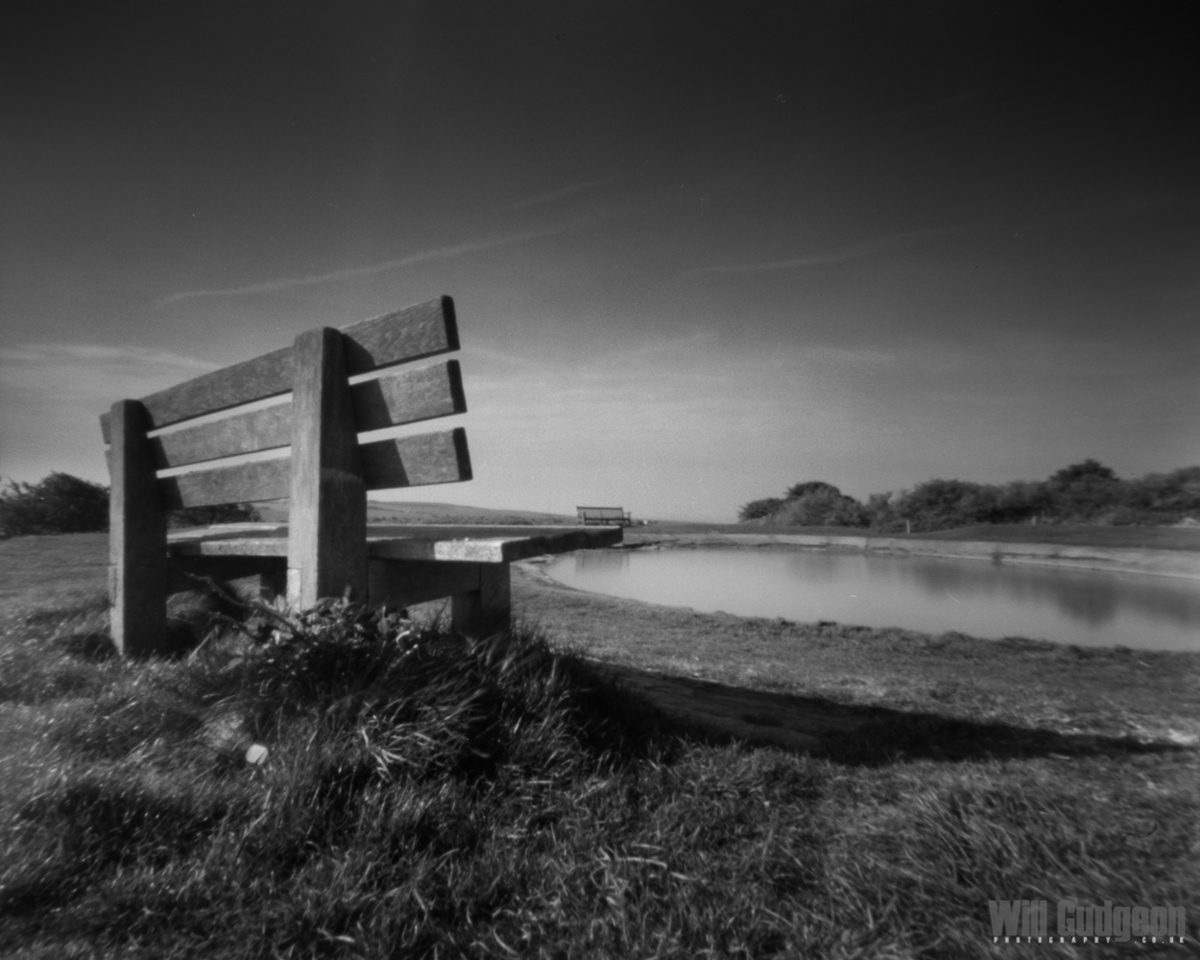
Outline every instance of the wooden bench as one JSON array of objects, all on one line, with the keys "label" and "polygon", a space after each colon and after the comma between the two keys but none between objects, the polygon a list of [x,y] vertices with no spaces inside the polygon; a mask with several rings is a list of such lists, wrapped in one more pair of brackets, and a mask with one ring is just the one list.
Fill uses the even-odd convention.
[{"label": "wooden bench", "polygon": [[[186,585],[185,572],[225,580],[255,576],[268,592],[283,592],[299,609],[347,592],[369,603],[397,606],[450,597],[453,626],[462,632],[478,634],[507,626],[510,614],[509,563],[526,557],[618,543],[621,532],[564,527],[404,527],[369,531],[366,521],[367,491],[470,480],[473,474],[463,428],[361,441],[359,434],[461,413],[467,409],[457,361],[412,364],[459,349],[453,302],[445,297],[338,330],[322,328],[299,334],[292,346],[213,372],[139,400],[120,400],[101,418],[112,484],[110,510],[110,590],[113,640],[122,655],[144,655],[165,649],[167,594]],[[289,499],[288,526],[232,526],[167,535],[167,512],[172,509]]]},{"label": "wooden bench", "polygon": [[577,506],[577,515],[579,520],[586,525],[592,525],[596,524],[626,526],[632,525],[631,515],[620,507],[609,507]]}]

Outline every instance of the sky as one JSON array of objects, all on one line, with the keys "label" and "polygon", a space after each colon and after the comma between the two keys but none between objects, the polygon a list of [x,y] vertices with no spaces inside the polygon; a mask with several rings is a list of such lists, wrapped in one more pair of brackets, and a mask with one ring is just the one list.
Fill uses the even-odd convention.
[{"label": "sky", "polygon": [[1094,457],[1128,478],[1200,463],[1200,61],[1196,28],[1171,6],[1001,2],[531,2],[255,2],[66,4],[17,0],[0,48],[0,478],[32,482],[56,470],[107,483],[98,416],[112,404],[284,345],[315,325],[340,326],[448,293],[457,303],[468,412],[444,424],[466,426],[475,474],[470,483],[406,490],[400,498],[572,514],[578,504],[621,505],[639,518],[733,521],[741,504],[817,479],[859,498],[940,477],[986,482],[1041,479],[1066,465]]}]

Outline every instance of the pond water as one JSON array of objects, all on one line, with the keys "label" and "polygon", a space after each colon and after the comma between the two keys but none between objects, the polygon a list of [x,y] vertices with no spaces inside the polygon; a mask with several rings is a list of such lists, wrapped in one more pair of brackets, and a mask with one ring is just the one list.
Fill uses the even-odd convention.
[{"label": "pond water", "polygon": [[1200,582],[1162,577],[923,557],[895,557],[869,553],[816,550],[697,548],[654,551],[582,551],[552,560],[545,569],[554,579],[580,589],[707,612],[880,627],[894,626],[936,634],[951,630],[986,638],[1018,636],[1086,646],[1124,646],[1140,649],[1200,651]]}]

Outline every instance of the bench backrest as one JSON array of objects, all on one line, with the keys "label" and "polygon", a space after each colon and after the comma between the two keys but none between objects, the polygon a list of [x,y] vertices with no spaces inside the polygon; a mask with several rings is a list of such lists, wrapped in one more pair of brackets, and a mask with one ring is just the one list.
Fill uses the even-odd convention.
[{"label": "bench backrest", "polygon": [[[320,374],[301,342],[321,331],[302,334],[295,345],[218,370],[139,400],[155,471],[171,470],[157,485],[166,509],[288,498],[290,487],[296,382],[313,384]],[[447,297],[338,330],[342,344],[342,376],[349,377],[459,349],[452,301]],[[351,418],[356,432],[367,432],[464,412],[466,407],[458,362],[449,361],[415,370],[406,369],[349,386]],[[435,433],[357,444],[367,491],[470,479],[470,463],[462,428]],[[279,456],[240,464],[175,471],[198,463],[276,450]],[[280,403],[241,412],[235,409],[287,393],[294,395]],[[101,416],[104,441],[112,444],[114,413]],[[296,423],[303,424],[306,418],[329,416],[330,410],[306,410]],[[206,415],[227,412],[215,421]]]},{"label": "bench backrest", "polygon": [[[337,330],[323,328],[300,334],[291,346],[199,377],[142,399],[119,401],[102,419],[112,481],[111,508],[112,596],[137,594],[126,581],[141,576],[156,580],[165,555],[165,512],[169,509],[290,498],[288,594],[301,605],[366,584],[365,525],[367,491],[471,479],[471,466],[462,428],[360,443],[357,434],[463,412],[466,408],[459,366],[453,361],[361,379],[357,377],[459,349],[453,302],[446,297]],[[119,611],[114,603],[114,636],[138,610]],[[240,463],[210,462],[256,454]],[[291,395],[269,406],[260,401]]]},{"label": "bench backrest", "polygon": [[585,522],[615,522],[623,525],[629,522],[631,516],[620,507],[599,507],[577,506],[577,516]]}]

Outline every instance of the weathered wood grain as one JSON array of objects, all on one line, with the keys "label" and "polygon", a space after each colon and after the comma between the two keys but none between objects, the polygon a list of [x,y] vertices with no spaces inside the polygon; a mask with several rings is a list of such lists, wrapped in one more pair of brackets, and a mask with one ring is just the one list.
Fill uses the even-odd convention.
[{"label": "weathered wood grain", "polygon": [[404,534],[369,539],[368,548],[371,556],[379,558],[448,561],[472,561],[490,563],[507,563],[539,556],[612,546],[623,541],[621,528],[548,528],[430,527],[415,526],[405,530]]},{"label": "weathered wood grain", "polygon": [[360,433],[463,413],[467,410],[460,367],[457,361],[452,360],[420,369],[405,371],[358,383],[351,388],[356,427]]},{"label": "weathered wood grain", "polygon": [[384,440],[361,445],[358,449],[368,490],[376,490],[463,481],[471,479],[472,473],[465,432],[461,427],[450,430]]},{"label": "weathered wood grain", "polygon": [[[151,429],[157,429],[185,420],[285,393],[292,389],[292,348],[284,348],[261,356],[220,369],[142,398],[149,417]],[[107,422],[101,422],[107,440]]]},{"label": "weathered wood grain", "polygon": [[192,471],[158,480],[162,504],[168,509],[188,508],[223,504],[287,499],[290,494],[290,455],[279,458]]},{"label": "weathered wood grain", "polygon": [[[456,428],[448,431],[382,440],[359,446],[361,473],[359,481],[367,491],[454,482],[470,479],[471,471],[464,429]],[[292,453],[289,449],[288,456],[195,470],[162,478],[158,483],[163,507],[170,509],[286,499],[293,495]],[[352,429],[344,436],[355,437]]]},{"label": "weathered wood grain", "polygon": [[466,562],[374,560],[370,561],[369,601],[372,606],[385,605],[391,609],[443,598],[480,589],[482,564]]},{"label": "weathered wood grain", "polygon": [[437,299],[354,324],[341,329],[347,340],[345,356],[347,374],[354,375],[364,373],[397,363],[415,360],[460,349],[454,305],[450,297],[444,296]]},{"label": "weathered wood grain", "polygon": [[[448,361],[422,369],[402,371],[351,386],[355,430],[360,433],[462,413],[467,410],[458,361]],[[182,467],[196,463],[291,446],[292,400],[283,403],[183,428],[152,438],[156,465],[161,469]]]},{"label": "weathered wood grain", "polygon": [[480,580],[478,589],[456,593],[452,596],[451,609],[451,622],[456,631],[467,636],[482,637],[509,626],[511,619],[511,580],[510,567],[506,564],[480,564],[479,568]]},{"label": "weathered wood grain", "polygon": [[214,539],[188,539],[171,541],[167,547],[170,557],[287,557],[288,539],[285,531],[282,536],[249,536],[236,538]]},{"label": "weathered wood grain", "polygon": [[295,376],[292,435],[288,559],[288,600],[306,608],[324,597],[337,597],[348,591],[361,600],[367,592],[366,521],[366,496],[344,354],[344,337],[336,330],[326,328],[299,334],[293,345]]},{"label": "weathered wood grain", "polygon": [[[460,562],[471,563],[507,563],[528,558],[615,545],[621,542],[621,531],[617,528],[510,527],[434,526],[415,525],[404,527],[402,533],[371,535],[368,527],[367,554],[374,561],[426,561],[440,564]],[[172,556],[287,556],[287,529],[278,527],[264,532],[232,530],[225,534],[211,530],[202,537],[195,533],[170,537],[169,550]]]},{"label": "weathered wood grain", "polygon": [[111,635],[119,653],[125,656],[143,656],[162,651],[167,641],[166,624],[167,569],[166,560],[166,522],[155,479],[153,457],[146,435],[147,416],[143,406],[136,401],[120,401],[111,408],[112,443],[109,453],[110,480],[110,558],[109,581],[111,607]]},{"label": "weathered wood grain", "polygon": [[[293,388],[293,358],[290,346],[219,370],[142,398],[149,417],[148,429],[159,429],[181,421],[282,394]],[[345,370],[348,375],[367,373],[385,366],[457,350],[459,343],[453,301],[448,297],[441,298],[351,325],[340,331],[345,337]],[[107,443],[110,433],[109,419],[102,416],[102,430]]]},{"label": "weathered wood grain", "polygon": [[[350,382],[348,378],[459,348],[453,302],[442,298],[339,330],[324,328],[299,335],[292,346],[192,380],[139,401],[123,401],[101,419],[114,481],[113,623],[124,652],[151,652],[164,638],[168,557],[176,573],[200,571],[265,592],[283,590],[301,608],[349,589],[372,603],[406,604],[450,596],[456,629],[475,634],[506,626],[511,612],[510,562],[528,557],[615,544],[622,540],[619,528],[406,527],[402,536],[366,536],[366,491],[467,480],[473,473],[463,428],[359,444],[358,435],[466,411],[460,367],[454,360]],[[290,499],[290,525],[203,531],[165,538],[166,509]],[[210,462],[264,452],[269,458],[234,464]],[[279,399],[263,409],[237,411],[236,407],[270,398]],[[154,469],[184,471],[156,479]],[[135,635],[134,622],[145,628],[145,640]],[[175,426],[151,439],[148,433]],[[185,424],[198,416],[209,422]]]},{"label": "weathered wood grain", "polygon": [[234,523],[170,530],[167,536],[169,547],[193,541],[280,537],[286,539],[288,526],[284,523],[250,522]]},{"label": "weathered wood grain", "polygon": [[216,421],[207,422],[158,436],[152,439],[156,462],[160,469],[186,466],[195,463],[291,446],[291,401],[282,404],[251,411]]}]

